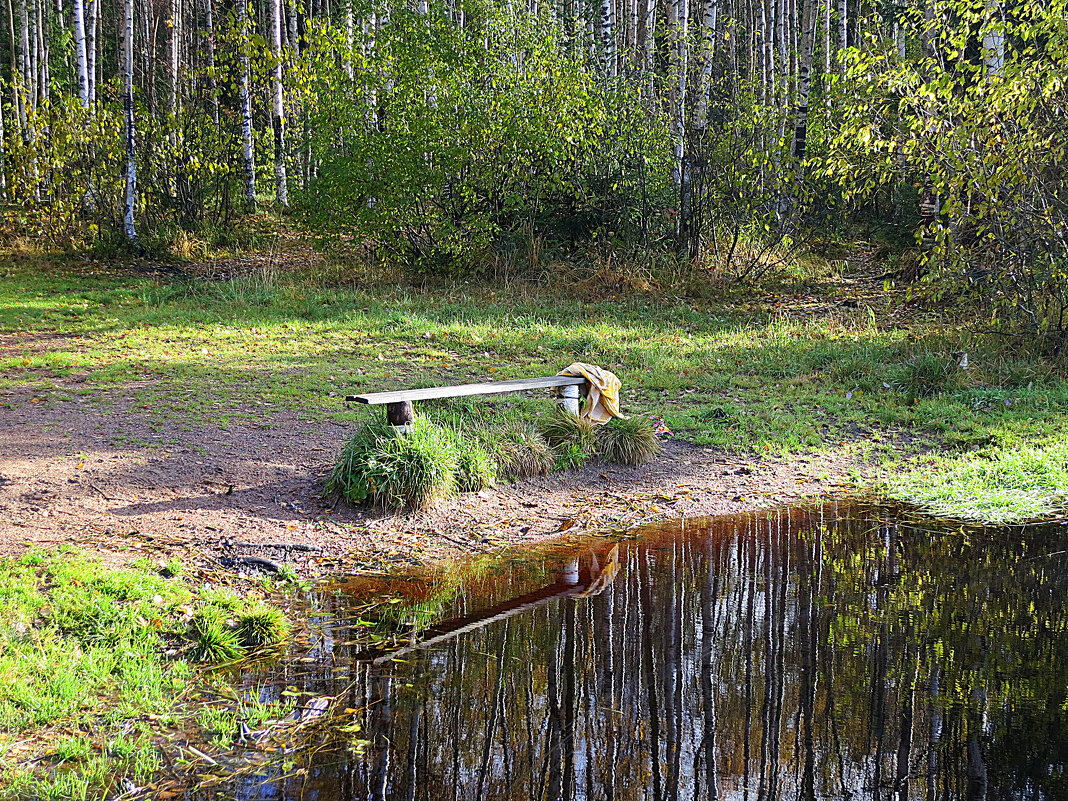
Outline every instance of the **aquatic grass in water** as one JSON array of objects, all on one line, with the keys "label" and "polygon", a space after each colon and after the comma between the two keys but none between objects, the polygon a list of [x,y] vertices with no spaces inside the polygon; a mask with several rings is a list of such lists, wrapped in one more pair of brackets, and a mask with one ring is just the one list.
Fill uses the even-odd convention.
[{"label": "aquatic grass in water", "polygon": [[1055,515],[1063,511],[1068,503],[1068,443],[1061,442],[1038,447],[998,448],[948,459],[944,457],[921,460],[909,470],[887,476],[884,481],[884,492],[890,498],[915,504],[935,515],[998,524],[1021,522]]},{"label": "aquatic grass in water", "polygon": [[243,647],[254,648],[269,645],[276,645],[285,641],[290,632],[290,623],[281,609],[257,603],[237,616],[236,627],[237,636]]}]

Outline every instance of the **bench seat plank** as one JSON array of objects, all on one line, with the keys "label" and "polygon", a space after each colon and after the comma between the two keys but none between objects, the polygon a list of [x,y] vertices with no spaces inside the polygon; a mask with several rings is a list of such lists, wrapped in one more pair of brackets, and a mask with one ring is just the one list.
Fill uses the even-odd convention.
[{"label": "bench seat plank", "polygon": [[587,382],[584,377],[558,376],[544,377],[480,383],[407,390],[370,393],[358,395],[348,395],[345,400],[369,404],[392,404],[439,398],[508,393],[544,388],[551,388],[567,386],[579,386]]}]

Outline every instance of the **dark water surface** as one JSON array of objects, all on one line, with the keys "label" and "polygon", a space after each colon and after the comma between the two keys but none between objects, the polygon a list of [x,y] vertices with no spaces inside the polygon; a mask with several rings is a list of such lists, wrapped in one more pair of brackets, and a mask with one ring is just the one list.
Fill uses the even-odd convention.
[{"label": "dark water surface", "polygon": [[[489,559],[408,580],[357,581],[312,592],[308,609],[317,632],[311,651],[241,680],[266,699],[291,686],[315,696],[338,696],[333,709],[354,709],[322,733],[323,750],[284,760],[281,755],[198,799],[543,799],[651,799],[1068,799],[1068,562],[1064,527],[978,530],[898,519],[886,508],[828,506],[679,523],[619,539],[603,538]],[[354,631],[393,635],[386,652],[350,642]],[[400,600],[371,609],[367,601],[385,594]]]}]

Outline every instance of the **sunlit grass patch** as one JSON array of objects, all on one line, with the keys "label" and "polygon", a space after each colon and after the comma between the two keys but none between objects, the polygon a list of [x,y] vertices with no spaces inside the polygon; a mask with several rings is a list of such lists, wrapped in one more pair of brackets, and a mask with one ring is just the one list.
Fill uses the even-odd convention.
[{"label": "sunlit grass patch", "polygon": [[922,460],[903,473],[895,473],[886,477],[884,490],[888,497],[917,505],[937,516],[999,524],[1015,523],[1044,518],[1063,512],[1068,504],[1068,443],[1063,441],[1034,447],[1000,447],[950,458],[934,456]]},{"label": "sunlit grass patch", "polygon": [[[231,591],[204,592],[145,558],[123,569],[107,569],[91,559],[64,548],[52,553],[32,552],[20,558],[0,560],[0,727],[8,738],[5,743],[19,742],[17,755],[0,748],[0,798],[101,798],[125,776],[143,785],[160,767],[160,753],[146,720],[159,730],[179,725],[188,713],[181,705],[183,694],[198,675],[190,659],[240,657],[261,641],[277,642],[287,634],[290,626],[282,613],[259,600],[251,602]],[[219,650],[219,640],[231,643],[225,653]]]}]

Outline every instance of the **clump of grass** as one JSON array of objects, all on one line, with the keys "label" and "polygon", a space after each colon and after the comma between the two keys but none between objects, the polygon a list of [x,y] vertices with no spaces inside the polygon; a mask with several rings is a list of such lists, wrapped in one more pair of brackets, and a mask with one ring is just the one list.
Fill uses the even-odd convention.
[{"label": "clump of grass", "polygon": [[649,421],[638,417],[625,418],[615,418],[597,430],[597,445],[600,456],[606,461],[626,465],[640,465],[651,460],[660,453],[661,446],[656,437],[654,428]]},{"label": "clump of grass", "polygon": [[497,476],[497,466],[493,459],[481,445],[473,444],[462,449],[459,455],[456,474],[456,488],[461,492],[476,492],[495,483]]},{"label": "clump of grass", "polygon": [[397,434],[391,426],[378,422],[365,423],[346,445],[325,486],[325,495],[339,495],[352,503],[366,503],[380,508],[397,509],[401,508],[422,509],[453,492],[459,457],[454,432],[425,418],[416,418],[404,435]]},{"label": "clump of grass", "polygon": [[517,421],[498,428],[493,433],[498,464],[498,473],[502,478],[509,480],[547,474],[553,469],[556,459],[551,448],[533,425]]},{"label": "clump of grass", "polygon": [[191,622],[191,634],[194,640],[194,646],[191,653],[193,660],[212,663],[232,661],[241,658],[244,654],[244,649],[236,631],[230,627],[220,611],[212,607],[207,607],[197,611]]},{"label": "clump of grass", "polygon": [[279,609],[262,604],[256,604],[243,612],[237,617],[236,634],[242,646],[249,648],[254,648],[269,645],[276,645],[286,640],[290,632],[290,624],[284,613]]},{"label": "clump of grass", "polygon": [[930,352],[924,352],[915,355],[899,366],[893,385],[907,396],[910,402],[934,396],[956,387],[959,369],[957,359],[949,355]]},{"label": "clump of grass", "polygon": [[557,456],[556,465],[556,469],[563,470],[573,470],[583,468],[591,455],[578,443],[571,442],[563,444],[555,449]]},{"label": "clump of grass", "polygon": [[903,473],[892,474],[884,480],[883,490],[888,497],[917,505],[935,515],[994,524],[1010,524],[1049,517],[1063,511],[1068,503],[1068,443],[1056,443],[1044,446],[1017,448],[998,448],[948,459],[933,456]]},{"label": "clump of grass", "polygon": [[577,416],[559,407],[542,421],[540,429],[542,435],[552,448],[561,449],[573,445],[586,454],[592,453],[596,443],[596,425],[588,418]]}]

